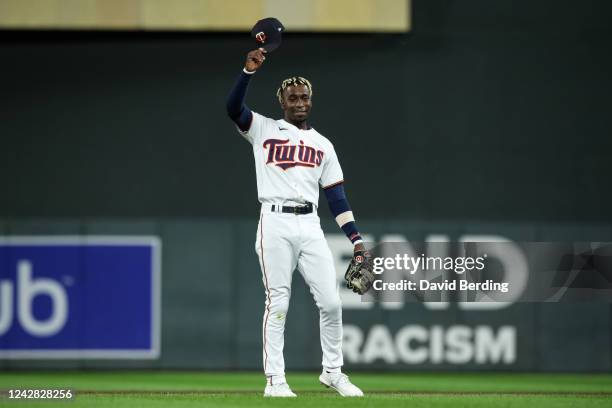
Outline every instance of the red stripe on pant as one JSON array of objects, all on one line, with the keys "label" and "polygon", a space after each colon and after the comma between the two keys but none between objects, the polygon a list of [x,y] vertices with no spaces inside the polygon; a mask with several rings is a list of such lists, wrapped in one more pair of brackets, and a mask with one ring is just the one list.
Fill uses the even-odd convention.
[{"label": "red stripe on pant", "polygon": [[267,277],[264,259],[263,236],[263,212],[260,219],[260,242],[261,254],[262,268],[264,276],[264,281],[267,297],[267,302],[264,321],[263,334],[263,349],[265,357],[264,360],[264,374],[267,367],[267,361],[268,357],[266,349],[266,332],[270,306],[271,302],[270,293]]}]

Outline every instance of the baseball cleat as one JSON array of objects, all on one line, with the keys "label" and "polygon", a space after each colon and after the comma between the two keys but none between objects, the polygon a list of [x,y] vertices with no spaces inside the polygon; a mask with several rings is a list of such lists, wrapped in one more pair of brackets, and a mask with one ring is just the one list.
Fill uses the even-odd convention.
[{"label": "baseball cleat", "polygon": [[296,394],[292,392],[292,391],[287,383],[281,383],[283,384],[266,385],[264,393],[264,397],[296,397]]},{"label": "baseball cleat", "polygon": [[336,390],[341,396],[346,397],[363,397],[363,393],[358,387],[351,383],[347,375],[342,373],[329,373],[324,370],[319,378],[321,384],[328,388],[332,388]]}]

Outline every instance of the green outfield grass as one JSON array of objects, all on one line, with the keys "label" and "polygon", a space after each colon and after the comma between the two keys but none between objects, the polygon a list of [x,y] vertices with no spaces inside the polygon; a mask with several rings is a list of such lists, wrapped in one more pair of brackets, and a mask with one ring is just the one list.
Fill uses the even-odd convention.
[{"label": "green outfield grass", "polygon": [[260,373],[143,372],[60,372],[0,372],[0,388],[4,393],[9,389],[46,389],[55,388],[75,390],[76,396],[73,401],[11,401],[4,394],[0,402],[1,406],[33,406],[50,405],[54,407],[200,407],[215,406],[226,407],[281,406],[304,407],[388,407],[397,406],[424,407],[536,407],[612,407],[612,375],[547,374],[445,373],[356,373],[351,376],[352,381],[364,390],[366,397],[361,399],[345,399],[318,384],[318,373],[288,373],[287,378],[294,391],[298,394],[298,399],[264,399],[262,395],[265,379]]}]

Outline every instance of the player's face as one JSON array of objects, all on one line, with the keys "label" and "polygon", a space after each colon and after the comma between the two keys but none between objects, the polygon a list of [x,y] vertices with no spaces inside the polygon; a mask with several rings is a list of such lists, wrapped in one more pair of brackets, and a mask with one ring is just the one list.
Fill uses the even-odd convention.
[{"label": "player's face", "polygon": [[302,122],[307,119],[311,108],[311,98],[310,91],[306,85],[298,85],[296,86],[290,86],[285,89],[283,96],[283,102],[281,105],[285,113],[285,118],[293,122]]}]

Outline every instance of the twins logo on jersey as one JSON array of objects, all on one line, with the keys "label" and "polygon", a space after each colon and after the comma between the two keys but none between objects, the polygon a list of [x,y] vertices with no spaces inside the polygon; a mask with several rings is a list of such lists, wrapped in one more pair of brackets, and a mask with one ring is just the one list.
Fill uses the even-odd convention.
[{"label": "twins logo on jersey", "polygon": [[269,150],[266,164],[273,164],[285,170],[292,167],[301,166],[314,168],[322,163],[324,152],[316,149],[310,146],[305,145],[300,139],[300,145],[293,145],[289,144],[289,139],[285,140],[277,139],[268,139],[263,142],[263,147]]}]

